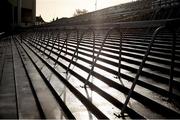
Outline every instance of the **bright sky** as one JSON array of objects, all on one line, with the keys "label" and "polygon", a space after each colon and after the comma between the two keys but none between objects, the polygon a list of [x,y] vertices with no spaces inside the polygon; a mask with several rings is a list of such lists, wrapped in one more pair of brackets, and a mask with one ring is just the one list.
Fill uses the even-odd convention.
[{"label": "bright sky", "polygon": [[[96,0],[36,0],[36,14],[37,16],[41,15],[43,19],[47,22],[51,21],[54,18],[59,17],[57,18],[66,17],[72,17],[72,16],[76,9],[84,9],[88,10],[88,12],[94,11],[95,9],[95,2]],[[132,1],[134,0],[97,0],[97,6],[97,10],[100,9],[115,5],[116,5],[127,2]]]}]

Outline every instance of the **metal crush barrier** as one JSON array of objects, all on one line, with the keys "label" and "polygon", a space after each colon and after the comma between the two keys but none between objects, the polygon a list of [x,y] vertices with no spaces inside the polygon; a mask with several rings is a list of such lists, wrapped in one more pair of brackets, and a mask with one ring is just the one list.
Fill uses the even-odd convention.
[{"label": "metal crush barrier", "polygon": [[[119,35],[119,49],[118,53],[119,53],[118,65],[118,69],[117,73],[118,79],[121,79],[121,63],[122,40],[125,33],[124,34],[124,29],[127,29],[127,31],[134,31],[138,29],[146,30],[151,28],[153,34],[152,35],[151,40],[140,65],[136,75],[133,81],[133,83],[127,95],[126,100],[123,106],[120,114],[123,115],[120,117],[123,117],[125,112],[127,112],[127,106],[132,95],[140,75],[141,75],[143,67],[144,67],[151,50],[153,44],[155,40],[155,39],[160,32],[165,29],[172,35],[172,42],[171,59],[171,63],[169,75],[169,99],[171,99],[173,95],[173,84],[175,53],[176,37],[177,39],[176,32],[176,31],[179,27],[180,20],[178,19],[170,19],[166,20],[160,20],[129,22],[116,23],[108,24],[110,23],[104,24],[97,24],[85,25],[60,26],[52,26],[48,28],[43,27],[45,28],[38,27],[35,31],[29,30],[30,32],[28,33],[32,34],[33,42],[36,47],[39,45],[39,47],[40,51],[43,45],[43,48],[46,48],[50,46],[50,50],[48,56],[52,56],[51,55],[54,49],[55,43],[58,43],[58,51],[56,51],[58,55],[56,59],[55,64],[56,65],[59,60],[61,52],[62,52],[64,48],[67,55],[67,46],[69,37],[72,31],[76,33],[76,38],[77,44],[72,57],[66,70],[67,75],[71,66],[75,61],[73,60],[77,57],[78,60],[79,46],[82,41],[83,41],[83,37],[87,32],[91,32],[93,34],[92,57],[92,65],[85,83],[84,82],[84,87],[88,86],[90,82],[89,80],[91,75],[93,75],[94,68],[97,64],[99,57],[107,39],[111,33],[112,31],[116,31]],[[95,48],[96,30],[104,30],[106,31],[105,36],[102,41],[100,46],[99,51],[96,52],[97,55],[95,57]],[[61,48],[59,47],[60,45],[60,41],[57,41],[60,39],[62,31],[63,32],[65,32],[65,38],[62,42]],[[170,0],[164,3],[160,0],[156,0],[157,3],[154,2],[153,4],[159,4],[159,2],[164,5],[169,4]],[[20,34],[20,36],[21,40],[25,39],[26,34]],[[45,53],[47,49],[44,49],[44,53]],[[174,0],[172,1],[176,2],[178,1]],[[44,41],[45,45],[44,47],[43,43]],[[79,32],[82,31],[84,32]]]},{"label": "metal crush barrier", "polygon": [[173,6],[180,5],[180,1],[178,0],[156,0],[152,2],[152,8],[162,8],[169,7]]}]

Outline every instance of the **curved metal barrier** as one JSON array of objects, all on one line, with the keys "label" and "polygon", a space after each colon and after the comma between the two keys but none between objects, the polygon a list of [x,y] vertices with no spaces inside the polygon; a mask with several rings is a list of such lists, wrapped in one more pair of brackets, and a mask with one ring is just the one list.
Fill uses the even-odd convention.
[{"label": "curved metal barrier", "polygon": [[176,34],[174,30],[171,29],[166,26],[161,26],[157,28],[154,32],[152,36],[151,42],[150,43],[145,54],[138,70],[132,85],[127,97],[121,112],[122,116],[124,114],[126,107],[131,97],[133,91],[136,85],[138,79],[141,73],[146,61],[147,61],[148,56],[150,52],[156,37],[160,32],[161,31],[164,29],[170,30],[168,31],[171,32],[173,37],[172,44],[172,48],[171,63],[170,73],[169,77],[170,75],[169,82],[169,99],[171,99],[171,97],[173,90],[172,92],[173,88],[172,86],[173,84],[173,79],[174,67],[175,51],[175,50]]},{"label": "curved metal barrier", "polygon": [[[169,31],[172,35],[173,39],[172,39],[171,60],[171,64],[169,76],[169,99],[172,99],[173,87],[174,66],[175,56],[176,34],[176,27],[170,27],[170,25],[174,25],[173,21],[174,23],[180,23],[179,20],[175,19],[177,20],[157,21],[152,21],[150,22],[148,21],[134,23],[117,23],[110,25],[111,24],[97,25],[93,25],[91,28],[90,26],[87,30],[87,26],[80,26],[78,29],[77,25],[75,28],[70,27],[71,28],[67,29],[68,27],[64,27],[64,26],[54,31],[52,28],[51,32],[49,29],[43,29],[42,33],[42,28],[38,28],[33,34],[32,37],[37,48],[37,45],[40,45],[40,51],[41,49],[43,41],[44,43],[46,42],[45,48],[49,46],[52,37],[52,44],[48,56],[51,56],[53,50],[56,43],[58,43],[58,50],[59,54],[56,59],[55,64],[56,65],[60,57],[60,55],[64,48],[66,49],[66,55],[68,47],[67,46],[69,37],[72,32],[76,32],[76,37],[77,45],[70,61],[68,66],[66,70],[67,75],[69,71],[75,57],[78,59],[78,56],[80,44],[83,40],[84,35],[87,33],[92,33],[93,37],[92,43],[93,48],[92,52],[92,65],[85,83],[83,87],[85,87],[86,88],[89,83],[89,80],[96,65],[97,61],[98,61],[106,41],[111,34],[111,32],[116,31],[114,32],[118,33],[119,39],[119,49],[118,70],[118,79],[121,79],[121,71],[122,51],[122,47],[123,31],[125,28],[134,30],[135,29],[143,29],[156,28],[153,33],[151,40],[144,56],[137,72],[132,85],[128,93],[128,95],[126,99],[122,108],[121,113],[122,117],[123,117],[130,99],[133,93],[135,87],[144,67],[145,63],[146,62],[152,48],[154,42],[157,36],[161,31],[165,29]],[[96,34],[96,30],[100,30],[98,29],[104,29],[107,31],[98,51],[96,57],[95,54],[95,46]],[[62,32],[64,32],[65,30],[66,37],[61,47],[62,48],[59,48],[60,44],[60,36]],[[81,33],[80,35],[80,31],[84,31]],[[46,49],[44,49],[44,54],[46,50]],[[44,40],[47,38],[49,40]],[[177,25],[179,28],[179,24]]]}]

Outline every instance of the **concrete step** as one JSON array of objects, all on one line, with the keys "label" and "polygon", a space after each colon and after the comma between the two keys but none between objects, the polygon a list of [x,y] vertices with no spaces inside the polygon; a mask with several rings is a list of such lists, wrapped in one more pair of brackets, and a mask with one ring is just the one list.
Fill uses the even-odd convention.
[{"label": "concrete step", "polygon": [[[124,102],[127,94],[131,86],[147,47],[151,38],[151,34],[146,35],[140,34],[126,34],[122,45],[121,80],[117,79],[119,54],[119,37],[115,35],[110,36],[107,40],[92,74],[90,81],[85,80],[91,68],[93,53],[93,41],[92,37],[89,33],[84,36],[78,51],[78,56],[75,56],[76,60],[71,62],[72,64],[67,74],[64,73],[69,65],[77,45],[76,34],[72,33],[67,41],[67,45],[63,45],[66,41],[66,34],[63,33],[59,42],[54,43],[56,37],[48,36],[43,35],[43,37],[39,31],[35,38],[32,38],[32,33],[26,35],[25,42],[21,46],[26,52],[26,53],[37,70],[37,71],[45,81],[50,80],[45,84],[50,83],[48,88],[51,92],[53,88],[57,89],[57,87],[49,81],[58,80],[72,92],[71,95],[75,100],[75,98],[82,102],[82,106],[88,109],[85,113],[90,112],[89,117],[93,117],[99,118],[98,114],[102,113],[106,116],[111,119],[121,111]],[[179,67],[180,62],[179,59],[179,42],[176,43],[176,54],[173,93],[173,103],[167,100],[169,96],[168,90],[169,78],[168,74],[171,62],[171,48],[170,35],[166,33],[158,36],[154,44],[151,52],[140,76],[135,89],[131,97],[130,102],[126,111],[129,118],[179,118],[180,114],[179,105],[180,96],[179,88],[180,84]],[[106,109],[110,110],[110,105],[115,109],[108,113],[100,104],[97,100],[88,97],[88,92],[84,92],[80,86],[87,82],[89,87],[87,90],[94,94],[98,98],[106,105]],[[103,38],[103,34],[99,34],[95,42],[95,56],[96,56],[101,46]],[[89,109],[89,105],[85,104],[89,99],[91,106],[95,105],[93,109]],[[57,62],[58,66],[53,66],[58,56],[61,58]],[[80,117],[72,112],[75,117],[78,118]],[[86,98],[79,98],[82,94]],[[59,90],[54,90],[57,95]],[[62,52],[60,55],[59,52],[62,48]],[[97,114],[95,111],[102,111]],[[53,35],[57,35],[57,33],[54,34],[52,30]],[[69,104],[66,104],[70,109]],[[74,111],[71,108],[70,111]]]},{"label": "concrete step", "polygon": [[[59,107],[58,103],[52,93],[48,88],[48,87],[45,82],[44,79],[37,70],[33,63],[32,62],[29,57],[26,53],[22,48],[21,46],[17,45],[18,50],[21,56],[23,56],[22,59],[23,62],[25,66],[25,68],[29,77],[31,81],[32,86],[34,90],[34,94],[35,93],[38,100],[38,104],[39,110],[40,113],[42,118],[56,119],[60,119],[62,117],[60,116],[64,116],[62,112],[60,107]],[[49,104],[50,103],[52,104]]]},{"label": "concrete step", "polygon": [[[165,80],[167,85],[168,83],[168,78],[164,77],[167,76],[165,72],[164,73],[164,74],[159,75],[158,73],[157,75],[155,71],[153,75],[153,71],[150,70],[149,72],[147,71],[143,71],[143,73],[141,73],[147,77],[152,77],[152,75],[155,79],[156,77],[156,80],[160,82],[159,80],[161,80],[164,84],[165,82]],[[108,60],[106,60],[102,58],[100,58],[100,60],[109,64],[111,64],[115,66],[116,68],[117,64],[118,66],[117,61],[115,62]],[[132,72],[136,72],[138,67],[134,68],[127,65],[125,65],[125,68],[124,65],[122,65],[122,67],[130,70]],[[169,68],[167,69],[168,68],[164,69],[164,68],[160,66],[158,70],[163,71],[164,71],[168,72],[169,70]],[[176,83],[175,86],[177,85],[177,87],[178,89],[179,87],[178,83],[179,84],[178,80],[179,82],[178,78],[173,79],[175,80],[175,83],[177,80],[177,84]],[[78,53],[80,53],[87,56],[92,57],[91,55],[81,52]],[[157,68],[159,67],[155,65],[158,63],[154,64],[154,68],[158,69]],[[147,64],[147,65],[151,65],[152,66],[151,64]],[[113,58],[112,55],[111,58]],[[176,69],[175,72],[177,72]],[[125,59],[128,60],[130,59]],[[152,69],[151,66],[150,68]],[[179,74],[178,72],[177,75]],[[107,53],[106,55],[108,55]],[[138,63],[137,65],[139,65]]]},{"label": "concrete step", "polygon": [[[80,102],[81,101],[82,102],[89,111],[85,111],[84,108],[79,108],[78,107],[79,111],[75,110],[72,111],[75,111],[74,115],[75,114],[77,118],[81,118],[83,116],[80,116],[80,113],[85,114],[85,112],[88,117],[90,115],[86,113],[92,112],[94,116],[100,119],[105,118],[107,119],[108,118],[95,107],[97,106],[95,106],[91,103],[90,103],[88,99],[87,99],[75,88],[68,82],[65,79],[65,77],[63,81],[63,77],[60,75],[56,75],[57,73],[55,72],[54,74],[57,76],[59,80],[61,80],[64,85],[70,90],[67,91],[70,91],[74,94],[76,98],[75,98],[72,96],[71,96],[73,99],[69,99],[67,102],[69,103],[68,101],[71,100],[71,102],[73,105],[73,101],[72,100],[75,100],[75,101],[74,102],[75,102],[74,105],[70,106],[73,107],[81,106],[83,105],[78,105]],[[44,60],[43,65],[44,63],[47,67],[47,64]],[[80,101],[77,102],[77,100],[74,99],[76,99],[77,97]],[[47,73],[46,74],[44,73],[42,74],[47,75]],[[33,59],[36,57],[32,57]],[[50,71],[52,71],[51,68]],[[39,56],[38,58],[40,59]],[[43,60],[42,58],[41,61]],[[71,108],[71,109],[72,110],[73,108]],[[47,70],[45,71],[47,72]],[[65,90],[64,92],[66,92]],[[54,67],[54,64],[53,65]],[[69,104],[68,105],[69,107]],[[76,113],[77,112],[79,113]]]},{"label": "concrete step", "polygon": [[[163,67],[159,66],[159,70],[158,67],[159,63],[157,66],[157,63],[154,63],[154,67],[151,61],[148,61],[152,64],[148,64],[148,62],[146,66],[151,68],[152,70],[154,68],[155,70],[155,68],[162,72],[164,72],[166,74],[169,70],[169,68],[167,67],[165,68],[164,66],[166,65],[161,66]],[[118,61],[118,57],[116,56],[110,55],[103,52],[102,55],[108,56],[108,57],[117,59]],[[177,67],[175,70],[175,73],[177,77],[179,75],[179,71]],[[91,55],[84,53],[86,52],[82,53],[84,52],[78,52],[84,55],[86,55],[90,57],[93,57]],[[116,67],[117,65],[117,63],[115,62],[110,61],[107,63],[114,64]],[[138,66],[140,62],[138,62],[134,60],[134,64],[135,62]],[[109,60],[105,60],[100,58],[100,60],[104,61],[108,61]],[[68,48],[68,50],[72,50],[73,52],[73,49]],[[131,60],[129,59],[129,58],[125,60],[127,61]],[[83,49],[86,50],[91,51],[88,49]],[[160,78],[163,79],[165,78]],[[135,71],[136,73],[136,70]],[[148,72],[147,73],[148,75]]]},{"label": "concrete step", "polygon": [[13,56],[14,62],[14,67],[15,81],[17,93],[17,101],[18,115],[19,119],[40,119],[42,117],[39,111],[38,106],[38,99],[37,99],[35,94],[34,91],[32,84],[25,68],[24,67],[24,62],[23,64],[22,59],[26,59],[22,52],[20,56],[20,54],[14,42],[14,39],[12,39],[13,43],[12,41]]},{"label": "concrete step", "polygon": [[3,59],[1,72],[0,85],[0,118],[3,119],[17,119],[18,117],[18,113],[16,97],[16,87],[14,83],[15,83],[14,78],[13,60],[12,53],[11,42],[9,38],[5,38],[4,42],[2,46],[4,50],[3,51]]},{"label": "concrete step", "polygon": [[[171,57],[171,53],[170,52],[168,56],[167,51],[165,55],[165,53],[158,52],[152,49],[151,53],[150,54],[149,59],[153,61],[159,61],[164,63],[167,64],[167,63],[166,59]],[[124,47],[123,45],[122,49],[124,50],[129,52],[128,53],[136,54],[136,57],[140,58],[139,57],[142,59],[142,57],[144,54],[146,50],[145,48],[144,50],[138,49],[136,47],[136,49],[129,47]],[[116,53],[118,54],[118,49],[120,48],[116,47],[116,49],[108,48],[105,46],[107,48],[102,49],[109,52]],[[88,45],[81,44],[80,47],[82,49],[85,49],[89,47]],[[176,62],[177,60],[179,65],[180,61],[178,61],[180,56],[177,54],[177,51],[176,54]],[[76,47],[76,44],[69,44],[72,42],[68,42],[68,46],[75,47]],[[95,49],[98,49],[100,46],[100,44],[98,48],[96,45]],[[155,60],[156,56],[158,56],[157,60],[156,58]],[[50,40],[49,44],[49,46],[51,42]],[[134,55],[133,57],[135,57]],[[151,57],[152,55],[152,59]],[[83,45],[83,48],[82,47]]]}]

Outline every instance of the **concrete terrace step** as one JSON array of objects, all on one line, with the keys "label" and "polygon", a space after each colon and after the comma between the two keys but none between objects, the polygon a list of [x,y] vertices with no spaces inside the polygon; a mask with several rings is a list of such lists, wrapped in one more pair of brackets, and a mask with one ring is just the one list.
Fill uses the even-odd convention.
[{"label": "concrete terrace step", "polygon": [[154,56],[153,58],[155,58]]},{"label": "concrete terrace step", "polygon": [[46,55],[48,55],[47,53]]},{"label": "concrete terrace step", "polygon": [[[150,55],[148,59],[152,61],[152,62],[156,62],[163,63],[167,65],[167,64],[171,64],[170,63],[167,59],[157,57]],[[123,49],[122,53],[128,56],[132,56],[136,58],[142,59],[143,55],[142,53],[140,54],[135,53],[136,51],[135,49],[133,53],[133,50],[132,52],[126,51],[128,50],[124,51]],[[115,54],[114,53],[118,54],[118,50],[115,51],[115,50],[108,49],[104,48],[103,50],[111,52],[111,54]],[[82,46],[81,44],[80,49],[81,49],[90,51],[88,47],[82,47]],[[77,46],[75,44],[72,46],[72,45],[68,43],[68,45],[68,49],[72,49],[70,48],[69,47],[75,47],[74,48]],[[175,60],[175,64],[177,64],[177,66],[180,62],[176,60],[178,60],[179,59]],[[94,47],[97,49],[99,48]]]},{"label": "concrete terrace step", "polygon": [[[163,77],[162,75],[160,78],[159,77],[159,75],[155,75],[154,79],[155,78],[157,78],[157,80],[160,82],[160,81],[161,79],[161,83],[162,82],[165,83],[163,82],[167,81],[166,84],[168,84],[168,79]],[[145,73],[150,75],[147,76],[147,77],[150,76],[154,75],[152,73],[150,74],[148,73],[150,72],[145,72]],[[178,86],[176,87],[179,88],[179,85],[178,84],[174,84]],[[109,61],[108,63],[112,64],[113,63]],[[114,65],[115,66],[117,66],[116,62]],[[127,69],[129,66],[124,67]],[[130,70],[132,71],[134,69],[131,68]],[[136,70],[134,68],[135,71],[133,72],[136,72]],[[105,61],[103,59],[100,60]],[[160,79],[159,81],[158,78],[159,79]],[[65,52],[65,51],[64,50],[64,52]],[[107,61],[107,60],[106,59],[106,61]],[[143,72],[143,73],[144,73],[144,72]],[[165,79],[166,79],[166,80],[165,80]]]},{"label": "concrete terrace step", "polygon": [[[163,67],[166,65],[160,66],[159,65],[159,69],[158,68],[159,63],[157,66],[157,63],[156,65],[154,61],[154,67],[153,64],[148,64],[147,62],[146,66],[150,66],[148,67],[156,69],[160,70],[162,72],[168,73],[166,72],[169,71],[169,67]],[[116,56],[111,55],[115,53],[116,53],[119,53],[115,51],[110,54],[106,53],[107,52],[102,52],[102,55],[107,56],[111,58],[114,58],[118,60],[118,58],[117,54],[116,55]],[[125,56],[129,56],[127,55],[131,56],[131,55],[135,53],[132,52],[128,52],[123,50],[122,52],[124,56],[124,53],[126,53]],[[126,61],[130,61],[130,60],[134,61],[134,64],[138,64],[139,65],[140,64],[140,60],[138,61],[136,61],[132,59],[128,58],[129,59],[125,59]],[[93,51],[85,48],[82,48],[80,45],[80,49],[86,50],[86,53],[88,51],[92,52]],[[76,46],[72,46],[68,44],[68,45],[72,47],[70,48],[68,47],[68,50],[72,50],[73,52],[73,49],[70,49],[73,47],[75,48]],[[175,74],[178,75],[179,75],[178,69],[176,70],[175,68]],[[80,53],[85,54],[85,51],[84,53],[80,51]],[[122,55],[123,58],[122,59],[124,60],[124,58]],[[136,54],[135,54],[136,56],[138,55]],[[153,63],[150,61],[149,61],[149,62]],[[97,53],[96,51],[95,53]],[[130,55],[128,54],[130,53]],[[143,56],[142,54],[141,56]],[[137,59],[139,59],[138,57]],[[175,62],[177,62],[176,60]],[[163,68],[165,69],[162,69]]]},{"label": "concrete terrace step", "polygon": [[[63,78],[64,76],[63,74],[63,76],[59,75],[59,76],[56,75],[60,81],[62,81],[62,82],[66,87],[67,85],[67,87],[75,96],[75,97],[74,99],[71,94],[71,98],[72,97],[70,104],[67,105],[69,106],[71,104],[73,104],[72,100],[75,100],[77,96],[77,98],[87,107],[87,109],[91,110],[89,112],[91,112],[98,118],[102,118],[100,119],[105,118],[106,118],[104,115],[104,118],[102,113],[100,113],[100,112],[95,106],[88,102],[88,100],[84,98],[85,97],[81,95],[81,93],[76,90],[78,88],[74,88],[69,82],[65,82],[65,78],[67,77]],[[88,111],[87,111],[82,107],[83,108],[79,108],[78,107],[79,111],[75,110],[77,111],[73,112],[74,113],[76,118],[79,119],[77,118],[81,119],[79,118],[83,119],[80,117],[84,117],[79,115],[81,112],[83,116],[83,113],[85,117],[86,116],[87,118],[88,114]],[[74,105],[70,106],[73,107],[81,106],[83,105],[77,105],[80,104],[80,103],[76,101],[75,103],[74,101]],[[73,109],[76,109],[74,108],[70,109],[74,111]],[[68,102],[70,99],[68,100],[67,98],[67,102],[70,103]],[[44,60],[43,64],[45,62]],[[58,74],[56,72],[54,73]],[[61,76],[61,79],[59,78],[60,77]],[[65,93],[67,92],[65,91],[64,91]],[[76,113],[78,112],[79,114]],[[54,64],[53,65],[54,67]]]},{"label": "concrete terrace step", "polygon": [[23,56],[23,59],[26,59],[23,52],[21,50],[21,57],[19,53],[19,52],[16,47],[14,43],[14,40],[11,41],[13,41],[12,44],[13,54],[14,62],[14,66],[15,82],[16,86],[17,94],[18,115],[20,119],[34,119],[41,118],[41,116],[39,112],[37,102],[36,104],[37,99],[36,99],[34,94],[37,94],[32,92],[34,92],[33,89],[32,84],[31,84],[29,76],[25,73],[28,71],[25,71],[24,66],[23,62],[22,64],[22,58]]},{"label": "concrete terrace step", "polygon": [[5,38],[2,45],[2,42],[0,42],[0,45],[1,43],[4,50],[3,51],[3,55],[2,59],[4,59],[2,63],[1,75],[0,82],[0,118],[7,119],[9,118],[14,119],[18,118],[18,112],[16,100],[16,87],[14,83],[15,83],[14,78],[13,60],[12,53],[11,42],[9,38]]},{"label": "concrete terrace step", "polygon": [[[21,46],[17,45],[17,47],[19,51],[21,56],[25,56],[22,59],[25,66],[26,71],[27,69],[27,74],[28,74],[31,80],[31,83],[34,90],[37,98],[35,99],[38,99],[38,105],[41,113],[41,117],[44,118],[55,119],[66,118],[63,116],[65,116],[58,104],[58,103],[53,94],[49,89],[48,86],[44,80],[44,79],[38,71],[27,54],[22,48]],[[36,59],[38,58],[33,58]],[[49,104],[50,103],[52,104]]]},{"label": "concrete terrace step", "polygon": [[[154,49],[154,47],[153,47],[150,54],[152,56],[158,56],[158,58],[162,57],[163,58],[167,58],[171,57],[171,52],[170,50],[168,54],[167,51],[160,50],[164,52],[162,52],[156,51],[160,49]],[[144,47],[144,49],[142,49],[135,47],[135,48],[128,45],[127,47],[126,43],[124,46],[124,43],[122,49],[130,52],[143,54],[143,56],[145,51],[146,51],[147,46]],[[119,49],[118,46],[116,47],[115,48],[113,44],[113,47],[108,46],[105,44],[104,48],[105,46],[104,50],[112,51],[114,54],[114,52],[118,53],[116,51]],[[76,48],[76,43],[74,43],[70,41],[68,41],[68,46],[70,46],[74,45]],[[80,47],[84,46],[89,47],[88,45],[90,45],[90,43],[88,44],[82,44],[86,42],[82,42],[80,45]],[[180,56],[178,53],[179,53],[176,49],[176,59],[179,60]],[[99,48],[101,44],[100,44],[97,46],[96,44],[95,49],[98,49]],[[52,44],[51,40],[49,43],[50,45],[50,43]],[[111,49],[106,49],[109,48]]]},{"label": "concrete terrace step", "polygon": [[[133,71],[136,72],[136,68],[134,69],[134,68],[132,68],[131,67],[125,64],[125,67],[124,67],[124,64],[122,65],[122,68],[126,68],[127,69],[128,68],[129,70],[131,70],[132,73]],[[113,65],[115,67],[117,66],[117,63],[114,63],[110,61],[109,62],[106,62],[106,67],[109,64]],[[87,55],[82,58],[80,57],[78,58],[79,59],[83,60],[84,61],[88,62],[88,63],[92,64],[91,61],[87,61],[86,59],[83,59],[87,57]],[[117,72],[114,71],[114,72],[112,72],[113,74],[117,75]],[[71,53],[67,53],[67,55],[73,55]],[[104,70],[107,70],[107,68],[103,67]],[[164,80],[163,81],[161,80],[161,81],[158,81],[164,83]],[[59,54],[56,54],[56,52],[52,52],[57,55]],[[102,61],[104,61],[105,62],[103,58]],[[152,76],[152,74],[148,76]],[[146,72],[146,74],[149,72]],[[81,52],[79,52],[80,54]],[[90,57],[92,57],[91,55]],[[166,83],[167,84],[168,82]],[[99,65],[97,64],[97,65]],[[50,50],[50,49],[49,49]],[[65,52],[65,51],[64,52]],[[100,59],[101,60],[101,59]],[[103,63],[104,64],[104,63]],[[165,80],[166,81],[166,80]],[[167,80],[168,81],[168,80]],[[178,86],[177,87],[178,87]]]},{"label": "concrete terrace step", "polygon": [[[53,33],[53,35],[48,37],[45,33],[26,33],[23,38],[22,43],[18,34],[12,40],[15,42],[7,42],[4,40],[0,42],[1,48],[0,57],[2,79],[6,73],[5,71],[12,71],[12,77],[10,75],[6,78],[14,78],[9,82],[2,82],[4,86],[0,86],[0,98],[0,107],[3,107],[2,112],[0,112],[0,118],[39,118],[62,119],[70,118],[83,119],[98,119],[103,118],[116,119],[121,111],[125,100],[136,74],[150,40],[150,35],[126,34],[125,38],[123,38],[128,40],[122,42],[122,50],[121,69],[120,73],[121,79],[117,77],[118,73],[119,51],[119,37],[115,35],[109,36],[103,48],[88,82],[87,77],[92,66],[93,50],[93,41],[92,37],[89,33],[84,36],[82,41],[79,46],[78,52],[73,61],[71,61],[77,46],[77,37],[75,31],[70,34],[68,39],[66,39],[66,34],[62,33],[60,40],[58,41],[57,36],[58,32]],[[168,101],[169,95],[169,71],[171,63],[171,46],[167,34],[166,38],[159,36],[153,47],[148,59],[138,80],[126,110],[125,117],[129,119],[140,118],[152,119],[155,118],[163,119],[168,118],[180,118],[180,87],[179,46],[179,42],[177,42],[174,74],[173,83],[173,94],[171,95],[172,101]],[[94,55],[96,57],[104,39],[103,32],[96,34]],[[13,47],[11,51],[7,48],[10,46]],[[7,93],[11,96],[4,96],[4,93]],[[85,83],[87,83],[87,88],[83,87]],[[68,67],[70,62],[72,63],[69,69]],[[10,90],[7,86],[13,86]],[[11,97],[11,101],[8,101],[9,97]],[[7,108],[7,112],[3,110]],[[59,57],[58,61],[55,60]]]}]

